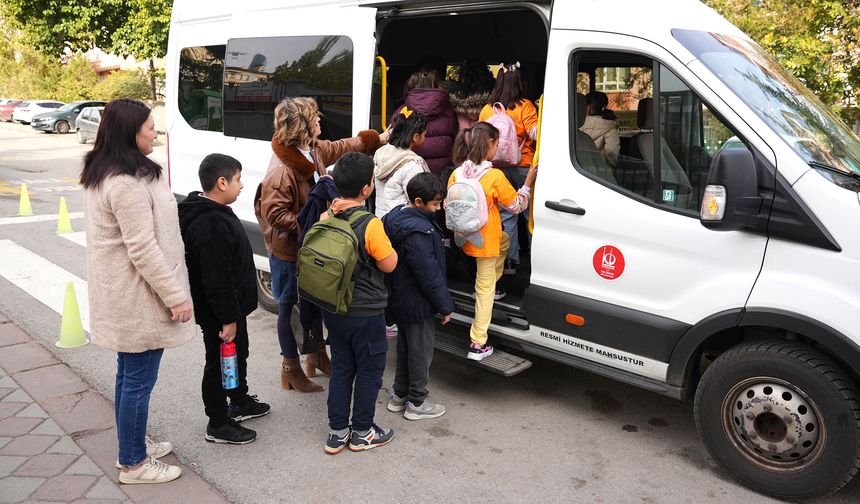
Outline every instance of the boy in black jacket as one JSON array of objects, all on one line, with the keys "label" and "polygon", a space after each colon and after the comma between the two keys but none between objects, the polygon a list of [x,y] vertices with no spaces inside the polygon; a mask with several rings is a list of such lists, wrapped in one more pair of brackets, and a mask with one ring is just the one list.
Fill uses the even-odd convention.
[{"label": "boy in black jacket", "polygon": [[439,210],[446,193],[446,187],[439,177],[430,173],[421,173],[411,178],[406,189],[410,204],[395,207],[383,218],[384,228],[398,256],[403,259],[386,279],[390,289],[386,318],[398,325],[395,379],[392,396],[386,408],[394,413],[402,411],[405,418],[411,420],[436,418],[445,414],[445,407],[426,400],[430,366],[434,348],[435,326],[434,314],[442,315],[442,325],[448,322],[454,309],[453,301],[447,289],[445,264],[446,256],[442,240],[444,235],[436,222],[434,213]]},{"label": "boy in black jacket", "polygon": [[[249,347],[246,318],[257,306],[256,272],[251,247],[242,225],[228,205],[236,201],[243,186],[241,182],[241,163],[228,155],[210,154],[202,160],[199,170],[199,178],[204,192],[191,192],[178,207],[180,226],[186,250],[186,259],[196,320],[203,332],[205,349],[205,365],[202,383],[202,398],[209,421],[205,437],[206,441],[219,443],[246,444],[255,440],[256,432],[239,425],[240,421],[269,414],[270,407],[249,394],[246,378]],[[220,363],[220,343],[232,341],[236,346],[239,387],[225,391],[222,387]],[[231,400],[228,408],[227,395]]]}]

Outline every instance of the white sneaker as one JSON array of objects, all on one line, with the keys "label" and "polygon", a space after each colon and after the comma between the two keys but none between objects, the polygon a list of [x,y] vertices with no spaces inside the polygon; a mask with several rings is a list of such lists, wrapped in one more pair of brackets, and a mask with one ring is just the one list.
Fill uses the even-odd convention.
[{"label": "white sneaker", "polygon": [[151,457],[135,470],[121,470],[119,477],[119,482],[125,484],[150,484],[163,483],[175,480],[181,476],[182,472],[181,468],[177,466],[167,464]]},{"label": "white sneaker", "polygon": [[435,404],[425,400],[420,406],[416,406],[410,401],[407,402],[407,406],[404,412],[404,418],[408,420],[416,420],[437,418],[445,414],[446,410],[444,406],[440,404]]},{"label": "white sneaker", "polygon": [[[166,441],[158,442],[154,441],[151,437],[147,436],[145,438],[147,456],[156,458],[157,459],[167,455],[172,452],[172,444]],[[117,459],[116,464],[116,469],[122,469],[122,466]]]}]

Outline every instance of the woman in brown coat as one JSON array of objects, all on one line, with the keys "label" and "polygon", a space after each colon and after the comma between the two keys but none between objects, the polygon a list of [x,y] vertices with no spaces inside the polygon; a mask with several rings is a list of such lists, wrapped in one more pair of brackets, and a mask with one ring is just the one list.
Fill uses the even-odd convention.
[{"label": "woman in brown coat", "polygon": [[[272,143],[273,154],[266,174],[255,195],[255,212],[268,250],[272,281],[272,294],[279,303],[277,330],[283,360],[281,372],[282,386],[286,389],[295,388],[301,392],[317,392],[323,390],[321,386],[309,380],[300,365],[298,350],[290,323],[293,306],[298,302],[296,267],[300,231],[297,218],[316,180],[325,175],[325,169],[347,152],[360,151],[372,155],[378,146],[387,140],[388,132],[381,135],[372,130],[360,131],[357,137],[334,141],[320,140],[320,115],[315,100],[305,97],[285,98],[275,109],[274,132]],[[322,334],[313,334],[317,344],[309,356],[309,367],[318,368],[325,373],[331,372]],[[304,327],[307,342],[310,327]]]},{"label": "woman in brown coat", "polygon": [[170,443],[155,443],[145,437],[150,396],[156,381],[163,350],[185,344],[195,334],[189,285],[175,200],[160,166],[148,158],[156,135],[150,109],[139,100],[120,99],[112,101],[105,107],[93,149],[86,155],[81,180],[84,190],[86,225],[88,293],[93,343],[117,352],[115,403],[118,439],[118,465],[122,467],[119,477],[120,483],[160,483],[179,478],[182,469],[156,460],[172,450]]}]

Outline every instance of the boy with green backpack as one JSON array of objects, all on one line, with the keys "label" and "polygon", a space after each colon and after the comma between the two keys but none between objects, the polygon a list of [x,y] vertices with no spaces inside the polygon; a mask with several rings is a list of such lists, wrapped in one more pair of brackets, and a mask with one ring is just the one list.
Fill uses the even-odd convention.
[{"label": "boy with green backpack", "polygon": [[[336,163],[333,175],[340,198],[333,201],[331,207],[306,234],[298,259],[298,287],[300,296],[322,307],[332,356],[332,372],[329,385],[328,408],[330,431],[324,450],[329,454],[338,454],[348,445],[352,451],[363,451],[387,444],[393,437],[393,430],[379,428],[374,422],[376,400],[381,387],[388,346],[385,334],[385,311],[388,293],[383,275],[394,270],[397,263],[397,255],[384,231],[382,221],[366,210],[363,204],[373,191],[373,160],[365,154],[355,152],[345,154]],[[352,403],[352,416],[350,422],[350,403]]]}]

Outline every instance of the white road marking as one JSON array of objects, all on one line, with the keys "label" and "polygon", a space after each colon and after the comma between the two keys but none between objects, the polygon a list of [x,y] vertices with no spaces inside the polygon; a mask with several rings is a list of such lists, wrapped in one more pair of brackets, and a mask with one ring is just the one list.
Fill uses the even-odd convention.
[{"label": "white road marking", "polygon": [[68,233],[57,235],[77,244],[83,247],[86,247],[86,234],[83,230],[79,232]]},{"label": "white road marking", "polygon": [[[5,225],[23,224],[30,223],[54,221],[58,220],[58,215],[54,214],[49,214],[47,215],[38,215],[23,217],[14,217],[0,218],[0,226]],[[83,218],[84,216],[83,212],[70,212],[69,215],[70,219],[76,219]]]},{"label": "white road marking", "polygon": [[74,286],[77,302],[85,331],[90,332],[88,297],[87,292],[87,282],[50,261],[10,240],[4,239],[0,243],[0,275],[59,314],[63,315],[64,300],[67,282],[72,281]]}]

